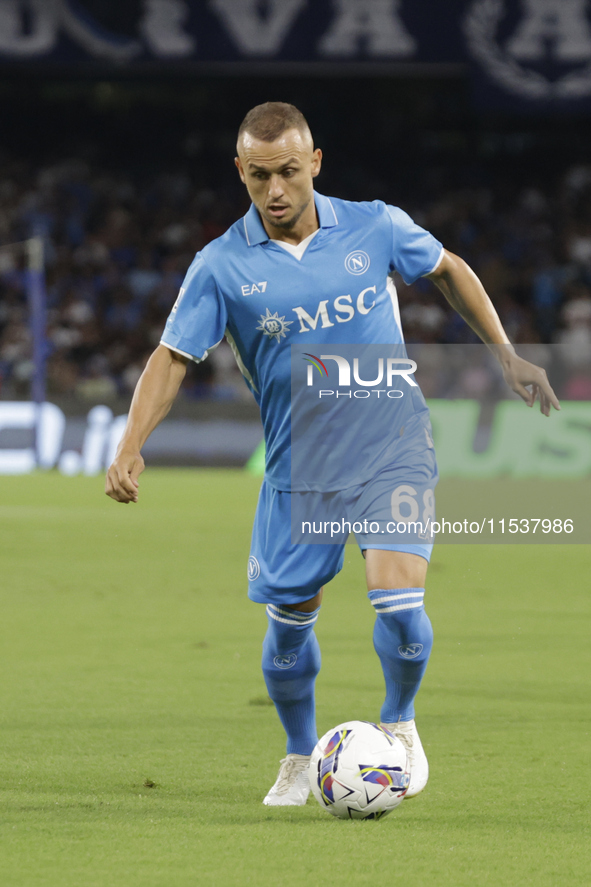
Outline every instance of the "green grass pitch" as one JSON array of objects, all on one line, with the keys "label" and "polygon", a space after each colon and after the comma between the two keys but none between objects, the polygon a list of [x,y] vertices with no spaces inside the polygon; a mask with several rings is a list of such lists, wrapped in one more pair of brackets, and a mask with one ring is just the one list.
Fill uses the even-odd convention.
[{"label": "green grass pitch", "polygon": [[[202,887],[403,884],[407,887],[584,886],[591,883],[589,828],[589,546],[439,546],[434,554],[426,598],[437,638],[417,706],[419,727],[432,769],[427,790],[378,823],[334,821],[311,798],[305,808],[269,809],[260,804],[284,752],[282,732],[267,699],[258,661],[266,620],[263,608],[247,602],[245,572],[258,481],[239,471],[150,470],[142,477],[140,505],[121,506],[105,498],[99,478],[63,478],[56,474],[0,479],[0,660],[0,884],[5,887]],[[366,598],[362,560],[355,546],[348,547],[344,572],[328,587],[318,629],[324,660],[317,691],[320,732],[348,718],[376,720],[384,688],[371,641],[373,612]]]}]

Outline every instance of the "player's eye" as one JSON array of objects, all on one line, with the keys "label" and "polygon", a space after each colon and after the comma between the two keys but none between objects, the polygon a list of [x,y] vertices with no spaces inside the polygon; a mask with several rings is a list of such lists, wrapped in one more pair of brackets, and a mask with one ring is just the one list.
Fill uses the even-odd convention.
[{"label": "player's eye", "polygon": [[287,169],[283,171],[283,176],[288,178],[293,176],[297,170],[290,168]]}]

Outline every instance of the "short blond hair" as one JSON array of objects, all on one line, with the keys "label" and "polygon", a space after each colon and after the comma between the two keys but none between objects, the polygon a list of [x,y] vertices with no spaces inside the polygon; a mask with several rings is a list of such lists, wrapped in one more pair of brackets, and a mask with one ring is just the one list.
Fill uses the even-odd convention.
[{"label": "short blond hair", "polygon": [[256,139],[268,142],[274,142],[283,132],[294,128],[311,137],[309,125],[301,111],[291,104],[280,102],[267,102],[256,106],[247,113],[239,128],[238,135],[238,141],[243,133],[247,132]]}]

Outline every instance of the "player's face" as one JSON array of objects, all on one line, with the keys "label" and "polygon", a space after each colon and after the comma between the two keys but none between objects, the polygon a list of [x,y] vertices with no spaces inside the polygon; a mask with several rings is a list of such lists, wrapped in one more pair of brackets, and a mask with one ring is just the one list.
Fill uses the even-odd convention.
[{"label": "player's face", "polygon": [[286,131],[274,142],[267,142],[254,138],[248,133],[243,133],[238,144],[238,156],[235,161],[242,180],[245,184],[252,201],[259,212],[267,229],[292,230],[307,211],[315,213],[313,201],[313,179],[320,172],[321,149],[314,149],[311,137],[294,128]]}]

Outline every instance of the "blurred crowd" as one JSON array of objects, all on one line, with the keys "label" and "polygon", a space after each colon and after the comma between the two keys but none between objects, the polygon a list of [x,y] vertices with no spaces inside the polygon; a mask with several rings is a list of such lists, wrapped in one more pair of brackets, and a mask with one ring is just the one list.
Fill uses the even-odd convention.
[{"label": "blurred crowd", "polygon": [[[73,396],[91,403],[130,395],[152,350],[157,344],[185,272],[196,251],[226,230],[248,207],[247,199],[235,189],[215,190],[195,185],[188,174],[167,173],[143,182],[132,175],[93,168],[78,158],[40,169],[20,161],[6,159],[0,163],[0,383],[2,397],[27,398],[33,371],[23,249],[12,246],[35,234],[44,238],[48,297],[48,394]],[[434,233],[451,250],[466,259],[483,281],[513,342],[535,345],[537,362],[549,364],[551,343],[562,345],[568,372],[561,383],[564,398],[591,399],[589,376],[591,353],[591,167],[577,165],[544,186],[517,188],[509,180],[474,188],[440,188],[422,205],[402,205],[416,220]],[[407,287],[398,279],[403,326],[408,343],[476,343],[476,337],[427,279]],[[186,398],[240,399],[249,397],[227,343],[222,343],[203,364],[193,365],[182,390]],[[472,388],[495,384],[487,370],[475,374],[473,367],[456,386],[456,396],[470,395]]]},{"label": "blurred crowd", "polygon": [[[49,395],[73,395],[90,403],[131,395],[148,357],[158,343],[185,273],[196,251],[226,230],[240,210],[215,191],[193,188],[187,176],[166,174],[140,185],[129,176],[89,169],[86,163],[75,159],[43,169],[35,169],[21,163],[9,163],[0,168],[0,244],[20,243],[32,234],[44,237],[48,318],[47,377]],[[0,375],[4,396],[26,396],[32,375],[31,336],[25,286],[25,256],[23,248],[0,247]],[[233,398],[248,395],[228,346],[216,349],[212,360],[191,367],[183,388],[186,397]]]}]

